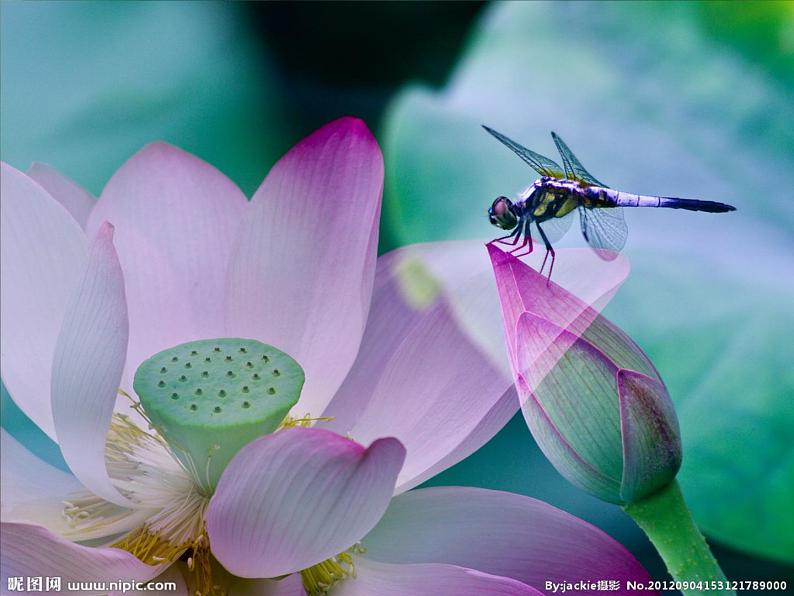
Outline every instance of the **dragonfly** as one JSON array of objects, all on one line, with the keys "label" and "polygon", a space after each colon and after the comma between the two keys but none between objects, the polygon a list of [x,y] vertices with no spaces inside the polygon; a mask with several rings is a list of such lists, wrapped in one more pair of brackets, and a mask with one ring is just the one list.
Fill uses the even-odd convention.
[{"label": "dragonfly", "polygon": [[562,168],[553,160],[534,152],[483,124],[484,129],[516,154],[539,174],[540,178],[519,194],[515,202],[503,196],[496,197],[488,211],[490,224],[504,230],[512,230],[510,234],[492,241],[515,247],[509,251],[516,256],[525,256],[533,251],[533,241],[530,227],[533,222],[545,246],[546,252],[540,271],[541,275],[550,255],[549,280],[554,266],[555,253],[552,243],[562,237],[570,228],[574,210],[578,210],[581,233],[588,244],[603,260],[613,260],[625,245],[628,230],[623,211],[623,207],[647,207],[679,209],[717,213],[735,211],[735,206],[713,201],[636,194],[611,189],[588,172],[562,139],[553,131],[551,135],[563,162]]}]

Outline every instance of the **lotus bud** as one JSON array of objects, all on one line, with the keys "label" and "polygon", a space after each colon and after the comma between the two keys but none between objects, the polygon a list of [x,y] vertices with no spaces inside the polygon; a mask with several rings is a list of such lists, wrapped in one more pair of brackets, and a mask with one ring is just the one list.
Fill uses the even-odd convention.
[{"label": "lotus bud", "polygon": [[673,480],[681,464],[681,445],[678,421],[665,385],[653,365],[638,346],[616,326],[574,295],[553,283],[522,262],[497,249],[491,249],[491,256],[497,280],[511,364],[526,421],[538,445],[557,470],[575,485],[603,500],[620,504],[632,503],[664,487]]}]

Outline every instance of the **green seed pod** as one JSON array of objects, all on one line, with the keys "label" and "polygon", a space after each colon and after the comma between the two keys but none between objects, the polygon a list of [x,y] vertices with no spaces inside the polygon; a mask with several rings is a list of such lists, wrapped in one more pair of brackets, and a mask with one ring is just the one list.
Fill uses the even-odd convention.
[{"label": "green seed pod", "polygon": [[158,353],[142,363],[135,374],[134,387],[146,414],[156,429],[166,440],[174,453],[207,491],[213,489],[226,465],[240,448],[256,438],[276,430],[291,408],[297,403],[304,381],[304,372],[298,363],[288,355],[273,347],[254,340],[232,338],[188,342]]}]

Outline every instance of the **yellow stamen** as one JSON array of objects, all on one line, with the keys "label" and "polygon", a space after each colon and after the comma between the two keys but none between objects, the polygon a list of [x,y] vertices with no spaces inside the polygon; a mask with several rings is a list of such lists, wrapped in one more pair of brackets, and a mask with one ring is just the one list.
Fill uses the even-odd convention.
[{"label": "yellow stamen", "polygon": [[[105,452],[108,472],[116,487],[132,501],[147,509],[127,509],[127,516],[149,511],[145,522],[111,545],[129,552],[146,564],[157,565],[174,562],[187,554],[189,574],[188,582],[192,587],[192,593],[201,596],[216,596],[224,593],[212,583],[212,557],[204,520],[209,498],[192,476],[173,455],[170,447],[155,429],[143,430],[126,415],[115,413],[108,432]],[[118,507],[88,493],[79,493],[65,502],[64,514],[77,531],[92,531],[119,519]]]},{"label": "yellow stamen", "polygon": [[318,417],[311,417],[308,412],[304,417],[298,418],[290,416],[285,417],[279,427],[280,429],[285,428],[289,428],[300,427],[304,428],[312,426],[312,422],[325,421],[331,421],[335,418],[330,416]]},{"label": "yellow stamen", "polygon": [[157,531],[153,531],[148,525],[142,525],[111,546],[128,551],[144,563],[151,565],[156,565],[166,562],[172,562],[179,558],[191,544],[174,544]]},{"label": "yellow stamen", "polygon": [[300,572],[304,589],[308,596],[323,596],[329,593],[334,586],[350,577],[355,579],[356,575],[353,554],[363,554],[366,550],[360,545],[355,545],[341,554],[321,562]]},{"label": "yellow stamen", "polygon": [[161,532],[152,530],[147,524],[129,534],[112,546],[129,552],[145,563],[151,565],[157,565],[169,562],[174,562],[185,554],[187,555],[186,562],[188,570],[187,579],[191,594],[195,596],[223,596],[226,592],[220,585],[213,584],[212,557],[208,535],[204,524],[200,533],[190,542],[179,544],[171,542]]},{"label": "yellow stamen", "polygon": [[187,561],[188,571],[188,576],[187,580],[190,588],[190,592],[196,596],[223,596],[227,593],[220,585],[213,584],[212,559],[208,535],[204,526],[201,533],[191,547],[192,551]]}]

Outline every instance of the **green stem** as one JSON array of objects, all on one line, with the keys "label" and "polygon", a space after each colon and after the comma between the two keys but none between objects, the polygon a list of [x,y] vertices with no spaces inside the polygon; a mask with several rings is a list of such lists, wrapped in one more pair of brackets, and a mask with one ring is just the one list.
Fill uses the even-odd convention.
[{"label": "green stem", "polygon": [[[704,538],[697,528],[687,507],[677,481],[673,481],[661,490],[639,501],[627,505],[623,508],[645,532],[661,556],[674,580],[684,582],[722,582],[727,589],[726,578],[712,554]],[[711,595],[723,594],[728,595],[736,593],[726,589],[709,591]],[[703,594],[702,590],[689,589],[682,590],[683,594]]]}]

